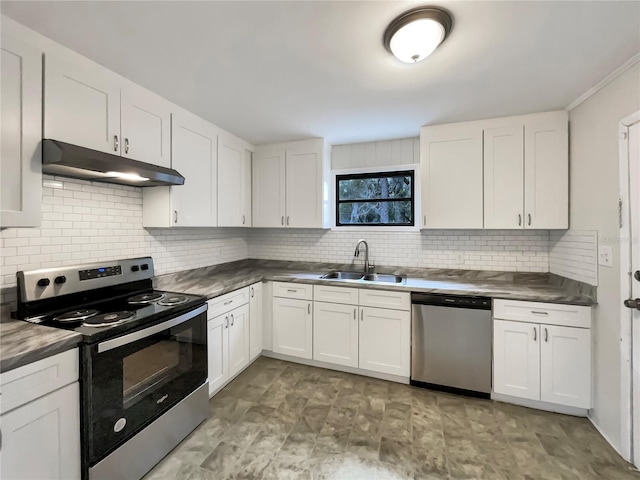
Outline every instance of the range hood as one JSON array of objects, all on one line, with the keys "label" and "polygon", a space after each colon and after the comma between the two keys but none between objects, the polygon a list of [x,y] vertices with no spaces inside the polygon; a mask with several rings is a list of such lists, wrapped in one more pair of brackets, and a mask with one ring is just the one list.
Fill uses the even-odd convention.
[{"label": "range hood", "polygon": [[142,187],[181,185],[185,183],[185,178],[176,170],[147,163],[82,147],[51,139],[43,139],[42,151],[43,173],[87,180]]}]

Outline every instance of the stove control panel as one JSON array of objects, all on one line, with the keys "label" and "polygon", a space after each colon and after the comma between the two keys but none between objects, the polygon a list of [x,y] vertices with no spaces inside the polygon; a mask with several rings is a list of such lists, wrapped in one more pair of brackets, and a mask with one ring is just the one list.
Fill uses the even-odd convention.
[{"label": "stove control panel", "polygon": [[122,268],[119,264],[118,266],[101,267],[79,271],[79,275],[80,281],[117,275],[122,275]]}]

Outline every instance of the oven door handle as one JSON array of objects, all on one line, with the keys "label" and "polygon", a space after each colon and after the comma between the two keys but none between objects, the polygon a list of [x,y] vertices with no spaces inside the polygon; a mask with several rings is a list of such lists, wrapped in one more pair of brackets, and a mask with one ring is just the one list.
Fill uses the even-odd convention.
[{"label": "oven door handle", "polygon": [[153,335],[169,328],[176,326],[189,320],[207,311],[208,306],[205,302],[205,304],[197,308],[177,317],[162,323],[128,334],[109,340],[103,342],[98,344],[98,353],[102,353],[131,343]]}]

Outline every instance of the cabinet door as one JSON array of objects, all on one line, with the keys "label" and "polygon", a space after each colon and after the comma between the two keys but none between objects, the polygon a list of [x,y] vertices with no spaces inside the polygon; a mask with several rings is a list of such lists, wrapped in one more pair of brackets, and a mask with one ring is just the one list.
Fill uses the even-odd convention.
[{"label": "cabinet door", "polygon": [[552,403],[587,409],[591,407],[591,337],[589,329],[541,325],[541,400]]},{"label": "cabinet door", "polygon": [[360,307],[359,346],[359,368],[367,370],[406,377],[410,376],[410,328],[411,320],[409,312],[366,307]]},{"label": "cabinet door", "polygon": [[493,352],[494,392],[526,399],[540,400],[540,325],[521,322],[494,320],[494,341]]},{"label": "cabinet door", "polygon": [[173,186],[171,191],[174,211],[174,225],[179,226],[216,226],[217,216],[217,130],[213,125],[185,112],[181,112],[173,115],[172,136],[172,167],[185,177],[185,184],[181,186]]},{"label": "cabinet door", "polygon": [[171,167],[171,115],[172,105],[160,97],[142,88],[133,86],[128,86],[121,91],[121,126],[122,144],[121,151],[123,156],[149,163],[166,167]]},{"label": "cabinet door", "polygon": [[568,177],[568,118],[566,112],[552,112],[525,122],[525,224],[525,228],[536,229],[568,229],[568,210],[569,206],[568,191],[569,186]]},{"label": "cabinet door", "polygon": [[252,173],[253,193],[252,197],[253,213],[252,223],[254,227],[284,227],[285,219],[285,152],[283,147],[282,149],[258,149],[254,152],[252,166]]},{"label": "cabinet door", "polygon": [[250,287],[250,296],[249,311],[250,325],[249,329],[250,333],[250,359],[252,360],[259,356],[262,352],[263,338],[262,326],[263,318],[263,283],[256,283]]},{"label": "cabinet door", "polygon": [[483,228],[483,134],[480,126],[466,126],[446,125],[448,126],[424,127],[421,131],[421,166],[423,211],[422,228]]},{"label": "cabinet door", "polygon": [[91,66],[63,61],[47,54],[45,60],[44,117],[44,138],[54,139],[113,154],[119,155],[121,150],[120,131],[120,86],[117,79],[109,71],[98,66]]},{"label": "cabinet door", "polygon": [[287,227],[308,228],[323,228],[322,213],[323,198],[322,185],[322,149],[312,149],[299,146],[287,147],[286,154],[286,216],[285,223]]},{"label": "cabinet door", "polygon": [[524,150],[523,125],[519,125],[507,128],[484,129],[484,228],[493,229],[505,229],[524,228],[523,216],[524,204]]},{"label": "cabinet door", "polygon": [[282,298],[274,297],[273,302],[273,352],[309,359],[312,358],[313,329],[312,310],[312,302],[305,300]]},{"label": "cabinet door", "polygon": [[208,354],[208,370],[209,394],[211,395],[225,384],[229,377],[229,366],[228,362],[229,352],[229,315],[225,314],[208,320],[207,326],[208,330],[207,342]]},{"label": "cabinet door", "polygon": [[230,326],[229,327],[229,375],[232,377],[238,373],[248,365],[250,360],[250,331],[249,318],[250,308],[247,303],[229,313]]},{"label": "cabinet door", "polygon": [[42,188],[42,160],[40,143],[42,138],[42,53],[14,37],[3,34],[1,45],[1,100],[0,104],[1,118],[1,140],[0,169],[2,173],[0,180],[0,222],[3,227],[18,227],[39,226],[41,222]]},{"label": "cabinet door", "polygon": [[313,358],[316,360],[358,368],[358,321],[357,317],[358,307],[353,305],[336,304],[321,302],[314,302],[313,341]]},{"label": "cabinet door", "polygon": [[[0,416],[2,427],[2,456],[0,476],[5,479],[56,479],[65,480],[81,478],[80,455],[79,384],[75,382],[67,386]],[[36,447],[37,454],[33,454]]]},{"label": "cabinet door", "polygon": [[242,189],[243,193],[243,203],[242,207],[243,217],[243,226],[248,227],[252,227],[252,152],[245,149],[244,153],[242,179],[243,177],[243,185]]},{"label": "cabinet door", "polygon": [[228,135],[220,134],[218,141],[218,226],[243,226],[243,215],[244,193],[245,184],[243,175],[244,167],[244,147],[238,140]]}]

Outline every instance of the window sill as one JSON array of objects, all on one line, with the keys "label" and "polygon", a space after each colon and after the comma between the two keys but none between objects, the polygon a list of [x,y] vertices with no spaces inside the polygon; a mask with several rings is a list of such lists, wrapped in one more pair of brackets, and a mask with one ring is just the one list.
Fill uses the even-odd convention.
[{"label": "window sill", "polygon": [[331,231],[340,232],[360,232],[364,233],[366,232],[370,233],[391,232],[420,232],[420,227],[416,226],[367,226],[369,227],[361,226],[338,226],[334,225],[331,227]]}]

